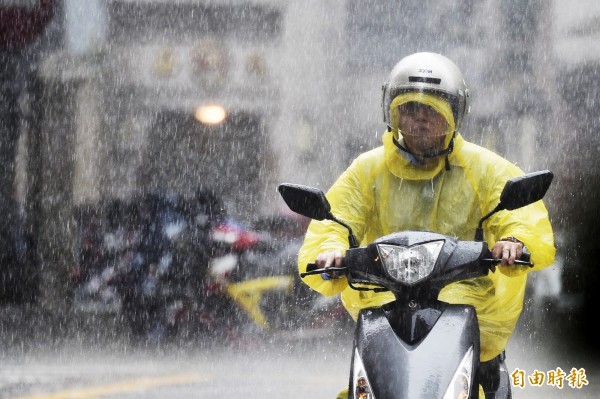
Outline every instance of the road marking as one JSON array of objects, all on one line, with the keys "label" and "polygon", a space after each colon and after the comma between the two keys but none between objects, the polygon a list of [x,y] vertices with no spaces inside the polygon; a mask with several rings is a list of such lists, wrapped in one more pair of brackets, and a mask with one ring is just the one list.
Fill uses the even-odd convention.
[{"label": "road marking", "polygon": [[103,395],[137,391],[170,385],[176,385],[204,381],[208,381],[211,376],[196,374],[179,374],[170,376],[158,377],[147,377],[135,380],[130,380],[108,385],[94,387],[88,388],[74,389],[48,394],[44,394],[15,398],[16,399],[90,399],[94,397]]}]

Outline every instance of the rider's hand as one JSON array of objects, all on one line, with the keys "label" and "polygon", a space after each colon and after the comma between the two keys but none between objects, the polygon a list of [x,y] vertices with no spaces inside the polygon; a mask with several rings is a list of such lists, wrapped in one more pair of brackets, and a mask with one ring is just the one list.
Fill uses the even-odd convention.
[{"label": "rider's hand", "polygon": [[494,258],[501,259],[501,266],[513,265],[516,259],[518,259],[522,256],[523,252],[523,243],[521,242],[506,240],[501,239],[494,245],[491,251]]},{"label": "rider's hand", "polygon": [[[342,267],[343,254],[341,250],[330,250],[332,251],[321,252],[316,258],[315,263],[318,268]],[[340,277],[340,272],[332,272],[331,275],[332,278],[336,278]]]}]

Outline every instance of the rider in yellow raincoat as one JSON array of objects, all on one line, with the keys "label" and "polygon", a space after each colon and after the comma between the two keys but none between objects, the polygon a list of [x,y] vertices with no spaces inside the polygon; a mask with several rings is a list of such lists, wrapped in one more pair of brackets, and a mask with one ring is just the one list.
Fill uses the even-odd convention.
[{"label": "rider in yellow raincoat", "polygon": [[[383,135],[383,146],[359,155],[326,193],[334,215],[351,226],[362,246],[384,235],[403,230],[429,230],[467,240],[472,240],[479,220],[498,204],[501,191],[507,179],[524,174],[521,169],[493,152],[464,140],[458,129],[467,110],[468,91],[458,67],[442,55],[427,53],[417,53],[400,61],[390,75],[390,79],[384,87],[384,118],[389,130]],[[485,277],[451,284],[440,293],[439,299],[451,303],[466,303],[475,306],[478,315],[481,335],[481,362],[487,362],[503,353],[522,310],[528,272],[546,267],[553,262],[555,253],[553,233],[547,211],[542,200],[518,210],[498,212],[484,222],[484,238],[496,257],[503,258],[502,265]],[[341,258],[348,247],[347,230],[331,221],[312,221],[299,254],[299,271],[304,272],[308,262],[315,262],[321,267],[340,265]],[[371,291],[357,291],[350,288],[345,277],[329,280],[313,275],[303,279],[309,286],[326,296],[340,294],[344,305],[355,320],[361,308],[381,305],[394,299],[390,293],[375,293]],[[411,132],[400,130],[401,113],[419,112],[421,107],[425,113],[442,115],[445,122],[444,138],[440,140],[440,148],[418,150]],[[523,252],[523,244],[530,255],[535,268],[524,268],[511,264]]]}]

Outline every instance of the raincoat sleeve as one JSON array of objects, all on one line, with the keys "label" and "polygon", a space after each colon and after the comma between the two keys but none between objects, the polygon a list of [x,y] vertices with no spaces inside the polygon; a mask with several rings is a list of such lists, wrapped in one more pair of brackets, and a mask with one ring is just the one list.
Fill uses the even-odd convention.
[{"label": "raincoat sleeve", "polygon": [[[360,243],[365,227],[365,220],[368,220],[367,209],[369,209],[369,196],[362,187],[364,181],[363,172],[356,159],[343,174],[337,180],[326,194],[334,216],[350,225]],[[347,229],[333,221],[317,221],[313,220],[309,225],[304,241],[298,256],[298,268],[301,273],[305,271],[308,263],[314,262],[318,254],[331,250],[341,250],[343,254],[349,246]],[[319,275],[304,277],[304,282],[312,288],[324,295],[330,296],[338,294],[348,287],[348,283],[345,277],[334,280],[323,280]]]},{"label": "raincoat sleeve", "polygon": [[[502,274],[512,277],[523,275],[531,271],[539,270],[550,265],[554,262],[555,254],[554,235],[547,210],[542,199],[525,207],[515,210],[498,212],[483,223],[488,235],[487,241],[490,248],[500,239],[512,236],[523,242],[531,256],[531,261],[535,266],[531,268],[527,266],[516,265],[498,268]],[[497,178],[488,187],[487,203],[490,211],[499,201],[501,192],[507,180],[513,177],[522,175],[523,171],[511,164],[503,166],[495,166]],[[490,172],[487,176],[494,176]]]}]

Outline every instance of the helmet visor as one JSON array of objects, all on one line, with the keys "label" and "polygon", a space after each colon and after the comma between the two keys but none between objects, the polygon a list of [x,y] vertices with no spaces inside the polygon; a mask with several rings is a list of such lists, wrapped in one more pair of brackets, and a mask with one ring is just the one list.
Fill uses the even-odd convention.
[{"label": "helmet visor", "polygon": [[390,117],[391,127],[393,132],[398,132],[399,122],[399,107],[404,106],[409,111],[417,106],[408,103],[414,103],[421,104],[442,115],[447,122],[448,127],[445,134],[454,132],[455,128],[454,118],[450,104],[445,100],[437,96],[428,93],[420,92],[405,92],[396,96],[392,101],[390,105]]}]

